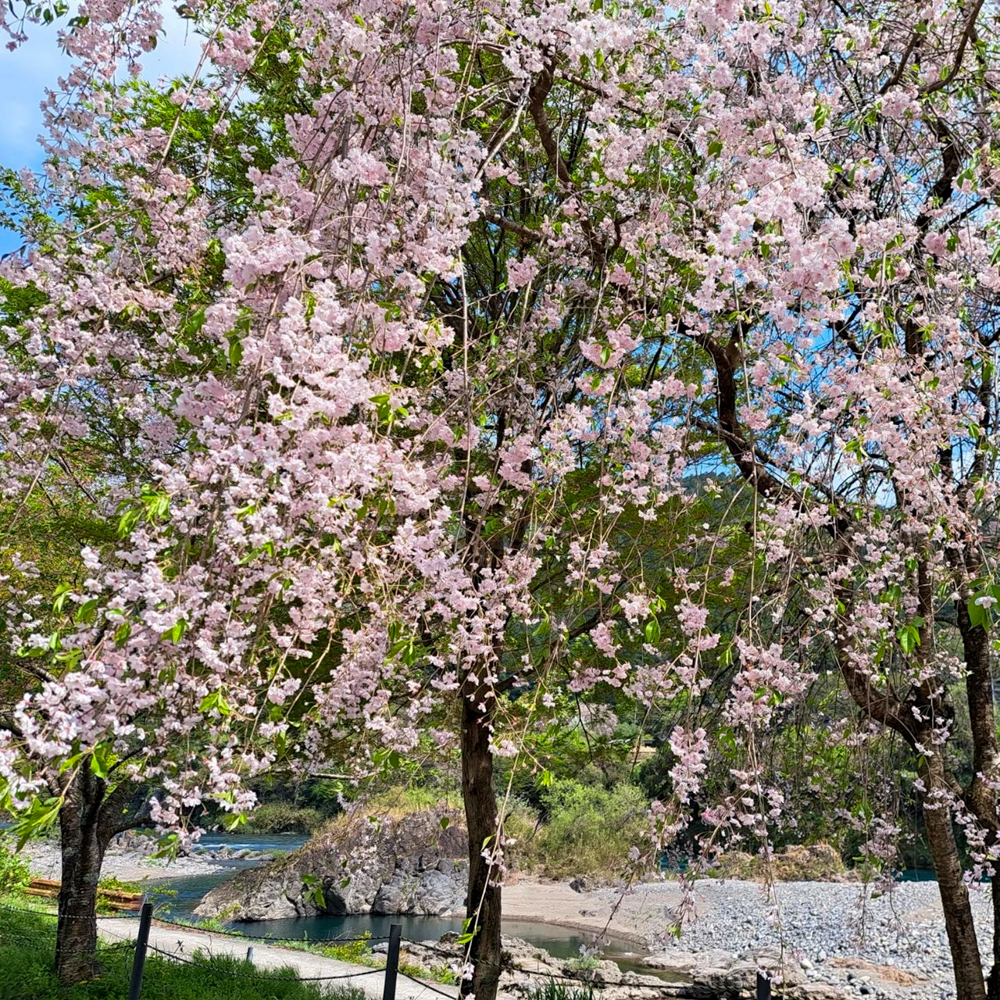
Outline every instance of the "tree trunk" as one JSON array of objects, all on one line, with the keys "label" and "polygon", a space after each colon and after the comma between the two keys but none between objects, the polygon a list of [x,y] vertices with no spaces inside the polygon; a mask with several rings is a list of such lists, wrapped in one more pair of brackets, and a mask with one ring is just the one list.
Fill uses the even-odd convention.
[{"label": "tree trunk", "polygon": [[944,802],[934,800],[927,795],[943,785],[932,767],[924,766],[921,776],[927,788],[924,798],[923,808],[927,840],[938,881],[955,978],[957,996],[964,1000],[988,1000],[969,895],[954,835],[951,811]]},{"label": "tree trunk", "polygon": [[61,888],[59,893],[56,953],[56,970],[59,980],[66,985],[92,979],[98,973],[96,908],[98,883],[108,838],[100,823],[101,811],[105,788],[104,782],[96,779],[85,762],[70,782],[60,813],[61,853]]},{"label": "tree trunk", "polygon": [[497,848],[498,818],[493,778],[493,760],[489,745],[493,702],[489,701],[485,709],[481,709],[477,697],[464,696],[462,718],[462,787],[469,841],[469,872],[467,905],[468,931],[474,931],[470,947],[470,959],[474,969],[472,979],[462,979],[461,996],[474,994],[477,1000],[496,1000],[501,963],[501,902],[500,875],[483,856],[484,851],[491,853]]},{"label": "tree trunk", "polygon": [[[956,602],[957,619],[962,640],[966,670],[966,686],[973,743],[972,778],[966,790],[966,804],[988,835],[987,846],[993,848],[1000,842],[1000,818],[997,814],[996,795],[994,787],[998,769],[998,749],[996,716],[994,704],[990,638],[985,628],[972,626],[966,603],[971,591]],[[988,1000],[1000,1000],[1000,873],[993,878],[991,889],[993,916],[993,965],[988,980]],[[966,561],[970,564],[970,575],[978,575],[979,561],[974,557]]]},{"label": "tree trunk", "polygon": [[991,888],[991,896],[993,915],[993,965],[988,978],[988,1000],[1000,1000],[1000,872],[992,877]]}]

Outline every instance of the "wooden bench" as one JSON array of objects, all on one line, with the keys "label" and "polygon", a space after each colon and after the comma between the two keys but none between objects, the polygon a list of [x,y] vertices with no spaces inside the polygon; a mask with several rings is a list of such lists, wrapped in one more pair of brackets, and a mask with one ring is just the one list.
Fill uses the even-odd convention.
[{"label": "wooden bench", "polygon": [[[98,900],[112,909],[120,911],[138,911],[141,907],[143,897],[142,893],[130,893],[113,890],[98,888]],[[48,879],[36,878],[32,880],[24,891],[28,895],[49,898],[57,898],[61,887],[60,881]]]}]

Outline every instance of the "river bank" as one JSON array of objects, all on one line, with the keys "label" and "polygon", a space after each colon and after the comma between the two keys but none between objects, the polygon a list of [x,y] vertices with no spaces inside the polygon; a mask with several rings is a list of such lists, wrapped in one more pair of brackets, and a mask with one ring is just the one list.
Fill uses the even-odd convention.
[{"label": "river bank", "polygon": [[[782,949],[808,983],[833,985],[859,995],[899,1000],[937,1000],[954,997],[948,948],[936,882],[898,882],[890,893],[879,896],[857,882],[779,882],[772,898],[759,883],[702,878],[694,883],[687,901],[691,917],[678,940],[670,931],[686,898],[680,882],[667,880],[648,881],[627,890],[521,878],[503,888],[505,932],[529,939],[554,954],[567,955],[608,939],[607,956],[637,971],[644,964],[663,970],[737,963],[768,949]],[[209,840],[206,850],[165,863],[128,848],[113,847],[106,858],[104,873],[126,880],[193,889],[190,908],[177,908],[169,919],[187,917],[201,892],[260,861],[262,843],[222,837]],[[239,924],[247,935],[323,938],[362,932],[375,922],[395,919],[372,914]],[[989,969],[992,943],[989,893],[973,888],[973,904],[985,968]],[[36,874],[59,877],[56,845],[36,841],[26,848]],[[416,940],[435,938],[452,929],[447,918],[408,917],[406,936]]]},{"label": "river bank", "polygon": [[[300,847],[308,838],[295,834],[273,834],[269,835],[206,835],[192,851],[169,860],[151,857],[154,846],[152,838],[131,836],[111,845],[106,853],[101,876],[132,882],[147,882],[152,885],[167,881],[214,875],[220,882],[245,868],[259,865]],[[35,876],[59,879],[61,866],[58,842],[54,840],[28,841],[19,853],[28,860]]]},{"label": "river bank", "polygon": [[[694,883],[689,898],[691,917],[678,940],[670,933],[685,898],[681,882],[665,880],[645,882],[627,891],[523,878],[503,887],[504,933],[524,938],[561,959],[596,946],[623,970],[711,973],[743,968],[762,954],[783,954],[793,975],[821,995],[825,985],[845,995],[901,1000],[942,1000],[954,997],[949,954],[936,881],[902,882],[882,896],[858,882],[779,882],[772,898],[760,883],[734,880],[702,879]],[[360,933],[385,934],[388,923],[403,923],[404,936],[412,940],[433,939],[460,928],[461,918],[356,914],[234,924],[248,934],[330,937]],[[987,893],[974,889],[974,905],[985,970],[990,968],[991,926],[990,903]]]},{"label": "river bank", "polygon": [[[859,883],[795,882],[778,883],[772,896],[761,884],[732,880],[700,879],[691,888],[692,917],[677,938],[670,932],[685,896],[680,882],[647,882],[629,890],[599,889],[576,893],[568,884],[542,884],[526,881],[504,888],[504,913],[512,918],[555,922],[597,935],[606,932],[634,942],[656,956],[651,964],[666,969],[688,965],[692,955],[709,957],[724,953],[739,958],[768,949],[780,949],[801,968],[808,980],[848,987],[865,996],[935,1000],[955,996],[950,957],[936,881],[899,882],[883,895]],[[973,906],[985,970],[991,967],[992,917],[988,887],[973,887]]]}]

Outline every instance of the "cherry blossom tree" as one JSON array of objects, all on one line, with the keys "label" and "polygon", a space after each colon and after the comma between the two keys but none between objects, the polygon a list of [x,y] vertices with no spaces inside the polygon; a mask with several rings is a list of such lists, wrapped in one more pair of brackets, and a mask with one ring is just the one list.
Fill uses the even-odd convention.
[{"label": "cherry blossom tree", "polygon": [[[672,699],[686,708],[673,734],[673,800],[653,805],[654,841],[632,853],[635,866],[686,825],[702,785],[710,743],[696,705],[718,670],[733,665],[723,716],[746,750],[725,800],[701,811],[709,849],[750,833],[765,840],[783,805],[757,749],[811,682],[810,663],[830,651],[863,722],[896,732],[918,759],[922,801],[962,997],[986,997],[955,823],[984,871],[992,864],[998,834],[991,636],[994,395],[994,15],[981,5],[715,0],[673,9],[604,0],[482,3],[262,2],[188,9],[206,35],[203,66],[151,114],[113,66],[134,67],[160,27],[157,4],[87,5],[63,40],[78,66],[51,101],[47,175],[23,181],[30,252],[5,270],[8,283],[35,304],[5,328],[2,423],[5,498],[33,498],[66,451],[107,434],[110,414],[125,414],[149,478],[102,481],[122,539],[82,554],[87,576],[43,613],[26,563],[12,648],[41,669],[0,736],[0,768],[10,806],[32,809],[52,768],[90,782],[109,767],[162,788],[151,814],[164,828],[181,824],[184,809],[213,798],[237,814],[251,804],[243,783],[286,750],[316,762],[350,739],[360,762],[458,740],[470,841],[468,968],[462,992],[493,1000],[499,976],[504,800],[494,795],[493,759],[525,754],[524,729],[558,694],[609,685],[646,704]],[[737,522],[696,529],[709,556],[690,562],[679,531],[708,475],[742,480]],[[957,684],[973,719],[974,777],[962,787],[948,753]],[[714,627],[707,597],[714,586],[750,595],[729,633]],[[279,80],[266,128],[235,127],[242,100]],[[743,580],[726,561],[748,534],[754,551]]]},{"label": "cherry blossom tree", "polygon": [[[688,232],[676,255],[699,277],[678,314],[678,333],[700,345],[713,377],[714,413],[701,425],[730,451],[730,463],[754,493],[755,584],[735,642],[740,660],[727,713],[747,738],[747,763],[732,797],[708,816],[720,833],[764,827],[783,805],[754,751],[780,703],[809,681],[803,666],[830,650],[864,724],[896,733],[915,759],[927,841],[937,871],[959,996],[986,996],[968,890],[969,876],[993,871],[997,853],[997,735],[993,688],[995,442],[996,240],[994,125],[996,21],[983,5],[775,5],[756,10],[688,9],[688,27],[700,25],[702,42],[679,60],[690,67],[699,106],[688,135],[703,155]],[[970,717],[971,773],[963,782],[956,747],[956,698]],[[868,826],[873,852],[884,851],[892,820],[880,817]],[[1000,996],[1000,952],[995,951],[988,996]],[[963,873],[958,830],[973,860],[972,872]]]},{"label": "cherry blossom tree", "polygon": [[[68,111],[53,97],[51,165],[44,183],[20,182],[44,209],[26,216],[33,252],[7,269],[11,287],[32,292],[37,306],[6,328],[7,495],[32,497],[65,448],[105,433],[109,411],[127,413],[149,483],[106,481],[122,542],[83,553],[85,580],[59,592],[53,612],[22,615],[11,641],[20,658],[42,662],[4,737],[6,803],[35,817],[80,815],[72,790],[116,774],[160,786],[151,817],[165,828],[181,823],[184,809],[213,798],[236,813],[250,804],[240,782],[267,766],[287,743],[317,760],[349,729],[399,754],[455,735],[431,724],[443,699],[457,701],[470,845],[470,990],[487,997],[497,990],[503,837],[491,772],[494,754],[517,754],[520,719],[507,695],[525,681],[542,708],[550,686],[658,685],[655,667],[638,676],[614,660],[613,626],[632,627],[656,656],[647,618],[663,601],[644,584],[639,540],[618,527],[624,510],[649,523],[680,496],[682,424],[666,419],[694,397],[665,353],[614,371],[635,345],[614,224],[595,230],[567,194],[555,133],[603,103],[618,113],[610,58],[661,44],[651,24],[629,11],[580,21],[580,78],[557,83],[552,64],[535,79],[536,43],[512,43],[502,17],[440,6],[405,11],[344,9],[204,11],[212,74],[172,88],[173,121],[141,115],[135,88],[108,84],[107,53],[132,58],[157,31],[156,7],[88,14],[64,40],[79,60]],[[238,98],[270,57],[299,75],[263,168],[246,149],[252,204],[236,213],[215,171]],[[96,838],[72,921],[90,904],[104,829],[87,821]],[[624,175],[598,199],[608,212],[646,181]],[[69,776],[54,797],[43,794],[51,770]],[[207,116],[212,126],[199,146],[188,125]],[[526,12],[532,36],[553,14]],[[601,651],[585,668],[576,642]],[[40,604],[25,580],[22,607]],[[581,132],[571,164],[588,153]]]}]

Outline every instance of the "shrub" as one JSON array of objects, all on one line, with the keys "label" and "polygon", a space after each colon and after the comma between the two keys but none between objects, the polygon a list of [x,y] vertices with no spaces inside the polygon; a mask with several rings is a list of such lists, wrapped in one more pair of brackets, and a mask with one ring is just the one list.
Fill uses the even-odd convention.
[{"label": "shrub", "polygon": [[19,892],[27,886],[32,877],[29,865],[20,855],[9,850],[4,844],[0,843],[0,896],[8,895]]},{"label": "shrub", "polygon": [[432,786],[395,786],[363,798],[354,809],[366,813],[397,819],[403,818],[413,812],[428,810],[441,810],[458,811],[463,808],[461,791],[452,787]]},{"label": "shrub", "polygon": [[830,844],[820,843],[810,846],[790,845],[782,851],[773,853],[769,867],[761,856],[740,851],[724,852],[712,867],[711,873],[716,877],[752,881],[762,881],[767,879],[769,871],[777,881],[841,881],[848,877],[847,870],[839,853]]},{"label": "shrub", "polygon": [[530,867],[537,862],[538,840],[542,834],[542,827],[538,813],[527,804],[521,801],[515,801],[509,804],[504,819],[504,838],[511,845],[504,851],[508,861],[518,868]]},{"label": "shrub", "polygon": [[554,878],[581,876],[610,877],[620,871],[631,847],[641,843],[647,832],[648,804],[641,790],[633,785],[621,784],[609,791],[570,780],[558,780],[547,789],[543,800],[547,815],[546,824],[522,844],[514,847],[515,857],[522,866]]},{"label": "shrub", "polygon": [[575,974],[582,973],[588,973],[596,971],[600,964],[600,959],[595,955],[580,955],[564,960],[563,967],[570,972]]},{"label": "shrub", "polygon": [[288,803],[274,802],[258,806],[248,817],[245,829],[249,832],[265,834],[290,833],[301,833],[310,834],[319,828],[325,820],[320,810],[309,808],[298,808]]},{"label": "shrub", "polygon": [[115,892],[141,894],[148,888],[141,882],[134,880],[124,880],[116,876],[110,875],[105,875],[100,878],[98,885],[100,889]]}]

